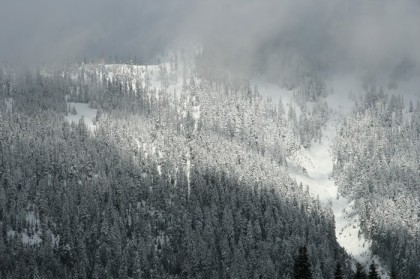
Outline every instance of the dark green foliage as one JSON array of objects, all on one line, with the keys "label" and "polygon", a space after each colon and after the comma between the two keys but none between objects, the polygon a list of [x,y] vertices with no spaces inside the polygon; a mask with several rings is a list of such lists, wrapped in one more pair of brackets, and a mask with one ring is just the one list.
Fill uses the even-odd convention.
[{"label": "dark green foliage", "polygon": [[299,247],[299,251],[297,259],[295,261],[293,273],[293,278],[296,279],[311,279],[312,277],[311,266],[309,261],[309,257],[307,251],[307,247],[305,246],[300,248]]},{"label": "dark green foliage", "polygon": [[356,266],[356,272],[354,278],[357,279],[367,279],[367,275],[363,267],[360,263],[357,263]]},{"label": "dark green foliage", "polygon": [[340,263],[337,263],[335,272],[334,277],[336,279],[344,279],[344,275],[342,270],[341,265]]},{"label": "dark green foliage", "polygon": [[369,279],[380,279],[380,277],[377,272],[375,264],[372,262],[369,269]]},{"label": "dark green foliage", "polygon": [[398,278],[397,275],[396,271],[393,269],[392,268],[391,275],[391,279],[397,279]]}]

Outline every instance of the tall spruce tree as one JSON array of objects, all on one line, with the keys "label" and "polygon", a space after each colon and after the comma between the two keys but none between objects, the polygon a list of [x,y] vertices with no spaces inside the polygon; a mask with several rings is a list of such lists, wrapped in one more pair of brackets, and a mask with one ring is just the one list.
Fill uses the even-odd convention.
[{"label": "tall spruce tree", "polygon": [[357,263],[356,266],[356,270],[355,277],[353,278],[358,279],[366,279],[367,277],[367,276],[362,265],[359,263]]},{"label": "tall spruce tree", "polygon": [[340,263],[337,263],[336,268],[335,275],[335,279],[343,279],[344,277],[342,270],[341,265]]},{"label": "tall spruce tree", "polygon": [[311,268],[307,251],[307,247],[305,246],[300,248],[299,249],[299,253],[297,258],[295,262],[294,269],[293,278],[296,279],[311,279],[312,277]]},{"label": "tall spruce tree", "polygon": [[375,264],[372,262],[370,266],[369,275],[369,279],[380,279],[380,277],[377,272]]},{"label": "tall spruce tree", "polygon": [[396,269],[392,269],[391,274],[391,279],[397,279],[397,274],[395,270]]}]

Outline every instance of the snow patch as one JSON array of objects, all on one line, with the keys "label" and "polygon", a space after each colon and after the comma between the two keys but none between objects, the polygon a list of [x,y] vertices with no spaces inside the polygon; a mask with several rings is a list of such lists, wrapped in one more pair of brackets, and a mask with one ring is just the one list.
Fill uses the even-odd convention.
[{"label": "snow patch", "polygon": [[38,232],[33,234],[28,234],[25,228],[25,231],[21,233],[22,239],[22,243],[28,245],[37,245],[41,243],[42,241],[42,240],[39,233]]},{"label": "snow patch", "polygon": [[5,98],[4,103],[5,101],[6,108],[6,112],[10,112],[8,113],[12,112],[13,108],[14,100],[13,98]]},{"label": "snow patch", "polygon": [[[85,103],[68,102],[67,104],[70,109],[70,111],[66,117],[66,120],[71,123],[72,122],[78,123],[83,116],[86,126],[93,132],[96,126],[95,122],[96,122],[97,109],[91,108],[90,109],[89,104]],[[73,114],[75,110],[76,114]]]},{"label": "snow patch", "polygon": [[191,189],[190,186],[190,178],[191,166],[191,162],[190,153],[188,150],[187,157],[186,166],[187,178],[188,192],[188,196],[190,196]]},{"label": "snow patch", "polygon": [[367,240],[361,232],[359,216],[355,213],[352,202],[343,197],[338,194],[338,189],[331,177],[333,169],[333,163],[331,151],[331,145],[337,133],[338,127],[331,120],[323,132],[323,136],[320,142],[312,142],[311,147],[309,150],[303,148],[297,152],[293,158],[288,158],[289,172],[290,176],[298,182],[308,186],[309,193],[316,198],[318,197],[322,205],[331,208],[333,212],[335,221],[337,242],[346,250],[346,252],[363,265],[367,267],[373,262],[377,265],[377,269],[383,279],[389,278],[389,273],[380,262],[378,258],[372,255],[371,248],[371,241]]}]

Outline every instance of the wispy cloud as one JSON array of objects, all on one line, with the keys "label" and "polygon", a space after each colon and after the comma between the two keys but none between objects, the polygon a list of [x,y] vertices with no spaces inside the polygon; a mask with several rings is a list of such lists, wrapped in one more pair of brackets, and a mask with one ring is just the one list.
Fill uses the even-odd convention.
[{"label": "wispy cloud", "polygon": [[243,70],[256,69],[269,71],[293,66],[297,62],[308,69],[323,70],[357,68],[373,70],[392,67],[404,59],[408,59],[416,63],[420,63],[420,2],[416,0],[356,0],[352,1],[340,0],[139,0],[88,0],[61,1],[45,0],[33,1],[29,0],[13,1],[2,0],[0,14],[0,59],[15,59],[39,61],[56,61],[97,57],[102,50],[108,55],[126,56],[130,53],[144,60],[155,55],[176,39],[191,39],[201,42],[213,50],[216,60]]}]

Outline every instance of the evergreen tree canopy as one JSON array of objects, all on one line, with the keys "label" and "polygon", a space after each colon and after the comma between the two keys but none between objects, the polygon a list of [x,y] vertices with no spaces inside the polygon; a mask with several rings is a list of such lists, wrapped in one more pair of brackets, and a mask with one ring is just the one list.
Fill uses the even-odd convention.
[{"label": "evergreen tree canopy", "polygon": [[380,279],[380,277],[377,272],[375,264],[372,261],[372,264],[370,266],[369,275],[369,279]]},{"label": "evergreen tree canopy", "polygon": [[356,272],[354,278],[357,279],[366,279],[367,277],[367,275],[363,267],[360,263],[357,263],[356,266]]},{"label": "evergreen tree canopy", "polygon": [[298,256],[295,262],[293,276],[294,279],[310,279],[312,278],[311,267],[309,260],[309,259],[306,246],[299,248],[299,251]]},{"label": "evergreen tree canopy", "polygon": [[341,266],[342,265],[338,262],[336,266],[335,277],[335,279],[343,279],[344,277]]}]

